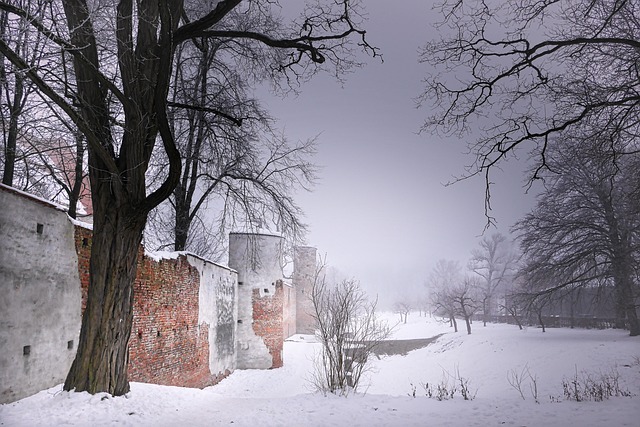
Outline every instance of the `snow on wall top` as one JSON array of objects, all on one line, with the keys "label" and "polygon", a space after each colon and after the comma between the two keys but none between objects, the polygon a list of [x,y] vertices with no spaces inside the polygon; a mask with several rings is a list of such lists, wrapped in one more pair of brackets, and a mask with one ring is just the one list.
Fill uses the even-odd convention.
[{"label": "snow on wall top", "polygon": [[186,256],[190,256],[201,260],[205,262],[230,271],[235,272],[237,271],[225,265],[210,260],[206,258],[191,252],[185,251],[147,251],[145,248],[145,255],[154,261],[159,262],[166,259],[177,259],[180,255]]},{"label": "snow on wall top", "polygon": [[[31,200],[48,207],[67,213],[68,211],[68,207],[63,205],[15,188],[8,186],[4,184],[0,183],[0,190],[3,190]],[[76,219],[67,216],[71,223],[78,226],[91,230],[93,229],[92,224]]]}]

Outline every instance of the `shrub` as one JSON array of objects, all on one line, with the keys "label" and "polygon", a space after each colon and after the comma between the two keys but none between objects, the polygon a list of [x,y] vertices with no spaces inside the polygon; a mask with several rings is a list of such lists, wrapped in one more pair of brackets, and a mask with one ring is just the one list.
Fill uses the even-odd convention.
[{"label": "shrub", "polygon": [[[459,369],[456,367],[455,375],[452,375],[443,368],[443,377],[440,382],[436,384],[424,383],[420,383],[420,385],[423,389],[426,397],[438,400],[439,401],[453,399],[458,392],[464,400],[474,400],[478,391],[476,390],[472,392],[470,388],[470,380],[460,375]],[[412,392],[408,394],[415,398],[416,396],[417,388],[412,382],[411,384]]]},{"label": "shrub", "polygon": [[612,368],[610,372],[594,374],[586,372],[582,372],[579,376],[577,370],[573,377],[569,378],[563,378],[562,383],[563,393],[566,400],[573,400],[578,402],[585,401],[602,401],[611,397],[618,397],[622,396],[629,397],[633,395],[626,389],[621,388],[619,381],[620,376],[616,368]]}]

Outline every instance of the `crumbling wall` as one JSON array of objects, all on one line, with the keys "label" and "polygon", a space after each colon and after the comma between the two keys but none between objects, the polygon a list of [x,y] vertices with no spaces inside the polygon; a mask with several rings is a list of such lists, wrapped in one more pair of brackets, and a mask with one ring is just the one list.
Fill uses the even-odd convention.
[{"label": "crumbling wall", "polygon": [[272,359],[270,368],[277,368],[282,367],[283,363],[282,355],[283,345],[283,284],[282,280],[278,280],[275,284],[275,294],[271,295],[261,294],[259,289],[253,289],[252,294],[253,320],[252,327],[256,335],[262,339]]},{"label": "crumbling wall", "polygon": [[199,303],[198,320],[200,325],[206,324],[211,325],[208,329],[209,355],[208,362],[210,371],[213,376],[212,382],[217,382],[231,373],[236,367],[236,345],[238,304],[237,283],[237,273],[229,268],[207,261],[190,254],[186,257],[190,263],[195,266],[200,273]]},{"label": "crumbling wall", "polygon": [[[133,286],[134,300],[132,332],[129,343],[129,380],[176,386],[202,387],[214,384],[237,368],[273,368],[282,366],[283,335],[292,333],[295,317],[295,298],[294,289],[282,283],[281,254],[281,236],[265,234],[231,234],[230,239],[230,265],[239,268],[239,272],[187,253],[145,254],[143,246],[139,248],[137,276]],[[82,314],[86,306],[92,238],[92,228],[71,222],[64,211],[50,203],[0,185],[0,344],[0,403],[14,401],[63,382],[76,353]]]},{"label": "crumbling wall", "polygon": [[[162,256],[145,255],[141,246],[138,256],[138,267],[134,288],[134,303],[132,332],[129,342],[129,380],[165,385],[202,388],[216,383],[235,369],[235,357],[232,344],[215,339],[220,327],[217,323],[218,303],[230,308],[232,317],[235,303],[236,272],[189,254],[167,253]],[[91,231],[77,226],[75,242],[78,254],[84,310],[89,284],[88,263],[91,247]]]},{"label": "crumbling wall", "polygon": [[210,325],[198,322],[199,302],[199,271],[189,263],[185,255],[181,255],[174,259],[163,259],[155,260],[145,256],[139,257],[138,272],[134,287],[134,302],[132,334],[129,341],[130,360],[129,365],[130,380],[149,383],[191,387],[203,387],[211,384],[211,374],[208,368],[209,348],[208,338]]},{"label": "crumbling wall", "polygon": [[[282,246],[282,236],[271,234],[231,233],[229,239],[229,266],[238,272],[238,304],[237,367],[241,369],[268,369],[282,366],[283,333],[282,328],[283,309],[282,300],[282,282],[277,286],[283,275],[281,266]],[[269,315],[275,316],[274,325],[268,325],[262,320]]]}]

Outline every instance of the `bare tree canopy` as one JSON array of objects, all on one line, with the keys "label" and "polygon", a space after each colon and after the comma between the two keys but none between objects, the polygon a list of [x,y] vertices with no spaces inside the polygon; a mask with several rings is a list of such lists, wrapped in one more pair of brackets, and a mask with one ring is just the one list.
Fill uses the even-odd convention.
[{"label": "bare tree canopy", "polygon": [[483,323],[486,326],[488,316],[494,314],[494,309],[498,307],[496,299],[499,291],[504,290],[515,267],[516,255],[512,248],[510,243],[505,236],[499,233],[495,233],[490,236],[483,237],[479,243],[479,247],[472,250],[469,265],[469,269],[478,276],[478,294],[482,304],[483,314]]},{"label": "bare tree canopy", "polygon": [[469,144],[469,150],[475,158],[465,177],[482,174],[486,181],[485,208],[490,209],[490,172],[494,166],[523,149],[536,159],[536,166],[528,177],[533,181],[547,165],[547,151],[555,136],[579,134],[600,140],[614,140],[620,138],[637,138],[640,131],[640,72],[637,65],[640,60],[640,2],[636,0],[594,0],[584,1],[562,0],[511,0],[507,1],[445,0],[439,7],[444,18],[437,28],[442,38],[427,43],[420,55],[420,61],[434,66],[425,81],[426,89],[419,98],[422,105],[436,103],[433,112],[425,122],[423,129],[458,136],[473,134],[478,138]]},{"label": "bare tree canopy", "polygon": [[602,288],[613,285],[619,327],[627,326],[632,336],[640,334],[637,312],[638,299],[640,295],[638,276],[640,221],[640,176],[640,158],[637,153],[629,154],[629,148],[608,141],[602,142],[580,139],[557,141],[549,151],[547,161],[552,172],[545,172],[545,189],[539,197],[536,208],[516,225],[524,257],[522,272],[526,294],[540,306],[546,300],[553,300],[580,288]]},{"label": "bare tree canopy", "polygon": [[[34,0],[22,3],[0,1],[0,9],[7,18],[6,32],[14,33],[27,26],[44,41],[42,49],[50,56],[34,65],[4,37],[0,39],[0,52],[51,106],[68,117],[86,141],[94,218],[88,302],[83,315],[78,351],[64,386],[66,390],[101,392],[122,395],[129,390],[127,371],[128,346],[132,322],[132,284],[136,274],[137,253],[149,212],[169,197],[180,181],[182,160],[168,115],[169,96],[178,47],[205,39],[233,44],[248,66],[256,67],[256,76],[277,76],[287,84],[306,80],[320,69],[327,69],[337,76],[356,64],[353,59],[354,49],[361,49],[375,56],[378,51],[367,43],[357,0],[321,1],[308,5],[299,19],[284,23],[277,1],[269,0],[176,1],[156,0],[143,2],[99,0]],[[152,156],[159,150],[167,159],[165,174],[150,188],[147,175]],[[69,77],[57,71],[57,66],[70,68]],[[205,113],[216,114],[215,110],[204,109]]]}]

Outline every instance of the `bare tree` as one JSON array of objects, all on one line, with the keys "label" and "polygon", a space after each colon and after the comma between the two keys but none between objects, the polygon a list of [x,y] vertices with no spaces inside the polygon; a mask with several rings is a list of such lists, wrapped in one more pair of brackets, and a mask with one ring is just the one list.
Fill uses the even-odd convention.
[{"label": "bare tree", "polygon": [[[298,189],[308,189],[314,183],[316,169],[309,159],[315,152],[314,139],[293,145],[275,130],[273,120],[250,95],[250,82],[257,79],[256,73],[262,72],[254,66],[246,66],[247,60],[256,63],[266,60],[263,53],[223,40],[200,39],[196,42],[180,46],[176,56],[175,76],[169,96],[169,123],[175,136],[182,159],[182,175],[170,198],[151,217],[146,242],[161,249],[168,247],[178,251],[187,250],[216,259],[225,245],[225,239],[230,227],[239,228],[245,225],[252,230],[270,225],[294,242],[298,242],[306,228],[300,220],[301,212],[292,197],[293,192]],[[237,25],[244,26],[252,24],[248,15],[239,14]],[[155,170],[161,176],[166,165],[166,158],[159,158]],[[231,76],[228,70],[237,70]]]},{"label": "bare tree", "polygon": [[467,333],[471,335],[471,324],[473,316],[479,307],[477,293],[477,280],[473,277],[466,276],[461,282],[453,286],[446,291],[447,297],[456,315],[461,316],[465,322]]},{"label": "bare tree", "polygon": [[[68,206],[68,215],[76,219],[78,206],[82,196],[86,174],[84,166],[85,158],[85,147],[83,136],[55,105],[37,95],[35,84],[19,68],[0,53],[0,120],[2,124],[3,146],[2,157],[3,183]],[[50,73],[55,74],[60,81],[66,81],[70,78],[68,69],[65,65],[64,51],[47,45],[45,36],[26,21],[3,10],[0,13],[0,33],[8,45],[25,60],[28,66],[35,69],[46,63]],[[41,0],[17,0],[15,6],[32,11],[35,18],[43,21],[48,19],[48,2]]]},{"label": "bare tree", "polygon": [[366,372],[375,349],[390,336],[391,330],[385,322],[379,320],[376,315],[377,300],[370,301],[356,280],[344,280],[337,284],[328,283],[324,271],[324,266],[320,265],[317,272],[312,293],[312,300],[317,326],[317,334],[322,346],[322,352],[316,362],[314,384],[317,390],[339,394],[347,394],[351,390],[357,390],[362,374]]},{"label": "bare tree", "polygon": [[[14,176],[19,154],[18,142],[27,124],[24,119],[25,113],[29,111],[30,106],[28,101],[32,98],[35,87],[19,68],[9,61],[0,52],[0,116],[3,137],[2,166],[3,170],[2,183],[9,186],[14,186]],[[42,47],[44,37],[23,20],[17,21],[6,11],[0,11],[0,37],[10,46],[25,59],[25,63],[32,67],[36,67],[43,58],[44,54]],[[26,8],[33,8],[37,17],[41,19],[46,12],[44,2],[33,0],[16,0],[16,6]]]},{"label": "bare tree", "polygon": [[640,159],[634,147],[621,145],[621,141],[591,141],[583,139],[565,140],[549,152],[547,161],[554,173],[545,174],[546,190],[540,195],[536,208],[516,225],[525,260],[522,272],[528,292],[538,299],[564,297],[580,287],[603,287],[610,283],[614,285],[619,326],[627,325],[632,336],[640,334],[637,312],[638,290],[638,275],[634,270],[639,258],[640,212],[637,200],[640,189],[638,174]]},{"label": "bare tree", "polygon": [[412,305],[407,301],[403,300],[404,301],[397,301],[397,302],[393,304],[393,312],[400,315],[400,321],[406,324],[408,315],[410,314],[412,309]]},{"label": "bare tree", "polygon": [[598,125],[590,127],[590,138],[603,141],[617,138],[621,134],[638,135],[640,130],[640,79],[637,64],[640,59],[640,3],[636,0],[543,1],[533,0],[494,2],[478,0],[446,0],[439,6],[444,18],[437,28],[441,38],[427,43],[420,55],[420,61],[432,65],[432,71],[426,80],[427,86],[420,99],[422,104],[435,102],[435,113],[425,121],[424,130],[434,130],[451,135],[465,136],[471,131],[480,132],[480,136],[468,146],[475,159],[464,176],[483,175],[486,181],[485,208],[490,209],[490,171],[520,147],[530,151],[537,161],[528,178],[535,179],[547,165],[547,150],[556,135],[584,135],[582,128],[586,122]]},{"label": "bare tree", "polygon": [[498,306],[495,300],[499,290],[503,289],[513,269],[516,258],[515,253],[511,250],[510,245],[505,236],[499,233],[494,233],[489,237],[485,236],[479,243],[479,248],[473,249],[471,259],[469,262],[469,269],[479,276],[479,294],[482,302],[483,320],[484,327],[486,325],[488,316],[493,315],[493,308]]},{"label": "bare tree", "polygon": [[462,276],[460,264],[455,261],[442,259],[438,260],[428,279],[429,294],[434,313],[446,317],[455,332],[458,332],[456,317],[456,305],[448,291],[461,282]]},{"label": "bare tree", "polygon": [[426,317],[431,315],[431,306],[430,299],[427,297],[422,297],[417,300],[417,307],[419,312],[419,316],[423,316]]},{"label": "bare tree", "polygon": [[[86,140],[94,219],[88,300],[83,316],[78,351],[64,386],[66,390],[101,392],[122,395],[129,390],[127,371],[128,341],[131,333],[133,298],[132,285],[136,275],[137,255],[149,212],[170,196],[180,181],[181,159],[168,118],[168,95],[173,77],[175,54],[178,47],[204,38],[219,40],[270,52],[269,62],[257,64],[265,73],[304,80],[324,65],[333,64],[333,72],[338,76],[353,64],[354,38],[358,47],[375,55],[377,51],[366,42],[364,30],[360,30],[357,3],[350,1],[320,2],[307,8],[298,26],[282,24],[275,9],[277,2],[264,0],[222,0],[211,6],[190,8],[193,4],[167,0],[106,2],[79,0],[47,1],[47,19],[41,18],[31,5],[0,1],[0,9],[11,16],[8,31],[16,31],[15,22],[25,23],[42,36],[51,50],[61,50],[73,60],[72,79],[61,81],[45,61],[33,67],[23,55],[7,43],[5,38],[0,39],[0,53],[37,87],[39,94],[66,114]],[[165,151],[168,165],[162,181],[149,190],[146,176],[152,154],[157,150]],[[256,26],[240,27],[234,25],[236,13],[254,17]]]},{"label": "bare tree", "polygon": [[523,312],[526,305],[522,300],[521,286],[520,283],[521,278],[516,274],[513,279],[513,283],[505,294],[504,301],[501,307],[507,315],[512,317],[515,323],[516,323],[520,330],[523,330],[522,319]]}]

